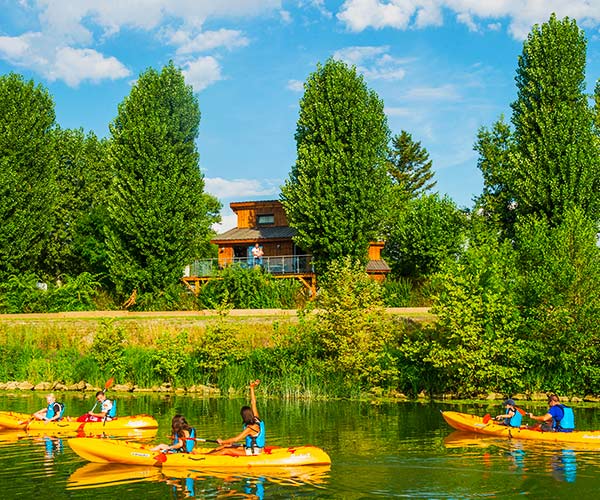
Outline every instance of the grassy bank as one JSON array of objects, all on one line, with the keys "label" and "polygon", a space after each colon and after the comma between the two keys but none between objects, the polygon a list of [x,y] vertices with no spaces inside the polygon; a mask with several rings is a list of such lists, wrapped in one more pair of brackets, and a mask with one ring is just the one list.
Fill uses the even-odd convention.
[{"label": "grassy bank", "polygon": [[[339,386],[344,380],[332,380],[315,360],[314,352],[305,335],[299,333],[306,322],[306,316],[290,310],[233,310],[220,314],[214,311],[180,312],[132,312],[122,311],[0,315],[0,382],[27,382],[23,387],[35,386],[45,389],[52,387],[76,389],[100,387],[111,376],[122,386],[142,390],[158,390],[175,387],[202,391],[209,387],[227,391],[245,386],[246,381],[253,376],[269,377],[274,392],[287,396],[317,396],[340,395]],[[432,317],[425,308],[389,309],[389,316],[396,322],[431,322]],[[306,313],[313,318],[318,312]]]}]

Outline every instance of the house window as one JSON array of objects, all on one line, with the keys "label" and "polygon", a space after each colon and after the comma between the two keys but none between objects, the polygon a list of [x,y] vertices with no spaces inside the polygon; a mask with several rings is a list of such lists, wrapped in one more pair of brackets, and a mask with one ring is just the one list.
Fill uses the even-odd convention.
[{"label": "house window", "polygon": [[262,215],[257,215],[257,224],[260,225],[272,225],[275,223],[274,214],[260,214]]}]

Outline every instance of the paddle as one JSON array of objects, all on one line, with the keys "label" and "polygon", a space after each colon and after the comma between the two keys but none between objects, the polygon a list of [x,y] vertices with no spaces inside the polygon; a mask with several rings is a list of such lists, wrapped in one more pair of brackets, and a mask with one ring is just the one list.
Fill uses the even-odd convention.
[{"label": "paddle", "polygon": [[[163,450],[153,457],[154,460],[161,463],[165,463],[167,460],[167,454],[169,450]],[[218,443],[217,440],[198,438],[184,438],[188,440],[193,440],[201,442],[205,442]],[[229,448],[234,448],[243,446],[243,443],[233,443],[225,446],[223,446]]]}]

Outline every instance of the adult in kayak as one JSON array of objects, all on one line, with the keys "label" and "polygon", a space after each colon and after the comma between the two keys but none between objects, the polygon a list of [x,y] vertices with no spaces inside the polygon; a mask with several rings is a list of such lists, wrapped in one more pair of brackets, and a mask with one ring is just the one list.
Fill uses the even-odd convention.
[{"label": "adult in kayak", "polygon": [[51,393],[46,396],[47,407],[42,409],[38,411],[33,414],[33,418],[38,420],[53,421],[57,421],[61,420],[64,412],[65,407],[63,403],[57,402],[55,397],[53,393]]},{"label": "adult in kayak", "polygon": [[[243,406],[240,412],[243,422],[243,429],[241,433],[234,437],[226,439],[216,439],[220,446],[211,451],[210,454],[233,455],[258,455],[263,451],[266,442],[265,437],[265,427],[264,422],[260,419],[256,404],[255,389],[260,383],[260,380],[256,380],[249,383],[251,406]],[[234,444],[243,441],[245,444],[241,447],[232,447]]]},{"label": "adult in kayak", "polygon": [[515,401],[512,399],[507,399],[502,403],[506,410],[504,414],[498,415],[493,419],[499,420],[502,425],[514,427],[520,427],[522,421],[522,417],[521,412],[518,411]]},{"label": "adult in kayak", "polygon": [[[104,391],[98,391],[96,394],[96,399],[97,401],[92,410],[78,418],[77,421],[82,422],[103,422],[109,421],[116,417],[116,402],[106,398]],[[94,411],[98,403],[100,404],[100,412],[95,413]]]},{"label": "adult in kayak", "polygon": [[547,413],[541,416],[536,416],[531,413],[526,414],[532,419],[541,422],[540,426],[542,431],[572,432],[575,428],[575,422],[573,409],[565,405],[561,404],[558,396],[554,394],[548,395],[548,402],[549,408]]},{"label": "adult in kayak", "polygon": [[190,426],[183,415],[177,414],[172,419],[172,443],[168,445],[162,443],[152,448],[152,451],[156,451],[176,453],[191,453],[195,444],[196,433],[194,428]]}]

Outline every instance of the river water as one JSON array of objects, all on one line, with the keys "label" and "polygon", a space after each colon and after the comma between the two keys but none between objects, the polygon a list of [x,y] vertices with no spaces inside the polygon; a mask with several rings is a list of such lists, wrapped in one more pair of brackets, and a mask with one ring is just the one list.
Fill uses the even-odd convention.
[{"label": "river water", "polygon": [[[600,489],[600,451],[574,450],[567,447],[477,437],[453,431],[442,419],[440,410],[455,410],[480,414],[501,412],[499,405],[476,403],[387,403],[338,401],[318,402],[295,402],[259,399],[259,410],[267,425],[268,444],[287,446],[314,444],[328,452],[332,459],[332,466],[261,471],[235,470],[212,471],[92,464],[78,457],[68,446],[67,439],[0,432],[0,487],[3,498],[101,499],[224,498],[286,499],[293,498],[355,499],[405,497],[414,498],[472,498],[491,497],[508,498],[525,495],[535,498],[593,498]],[[118,395],[120,414],[153,414],[159,422],[159,430],[150,442],[168,442],[171,416],[182,412],[197,429],[197,436],[212,439],[234,435],[240,431],[239,407],[246,401],[185,396]],[[30,413],[45,406],[44,394],[0,393],[0,409]],[[575,409],[578,428],[583,429],[600,428],[600,407],[578,405]],[[67,415],[80,415],[93,407],[93,394],[59,396],[67,405]],[[544,406],[525,406],[529,410],[542,414]]]}]

